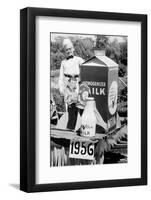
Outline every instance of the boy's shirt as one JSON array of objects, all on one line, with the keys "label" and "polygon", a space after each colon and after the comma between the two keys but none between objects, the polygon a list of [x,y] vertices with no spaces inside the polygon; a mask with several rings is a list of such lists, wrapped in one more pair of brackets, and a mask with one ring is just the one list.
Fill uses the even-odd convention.
[{"label": "boy's shirt", "polygon": [[65,100],[64,98],[66,104],[67,103],[69,105],[71,105],[73,103],[77,103],[78,98],[78,94],[75,87],[74,89],[69,88],[69,86],[67,86],[65,92]]}]

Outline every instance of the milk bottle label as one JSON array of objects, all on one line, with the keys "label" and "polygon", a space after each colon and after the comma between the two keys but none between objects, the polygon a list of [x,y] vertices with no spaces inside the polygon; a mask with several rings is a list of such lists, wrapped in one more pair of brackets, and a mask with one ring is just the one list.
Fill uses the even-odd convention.
[{"label": "milk bottle label", "polygon": [[82,124],[81,129],[83,137],[84,136],[92,137],[95,136],[95,124],[85,123],[87,124]]}]

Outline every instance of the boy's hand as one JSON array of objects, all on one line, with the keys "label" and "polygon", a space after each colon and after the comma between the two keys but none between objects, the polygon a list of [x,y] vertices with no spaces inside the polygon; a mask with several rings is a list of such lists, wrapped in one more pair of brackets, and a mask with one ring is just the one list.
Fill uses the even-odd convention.
[{"label": "boy's hand", "polygon": [[78,95],[74,93],[73,95],[72,93],[72,99],[73,103],[77,103],[78,99]]}]

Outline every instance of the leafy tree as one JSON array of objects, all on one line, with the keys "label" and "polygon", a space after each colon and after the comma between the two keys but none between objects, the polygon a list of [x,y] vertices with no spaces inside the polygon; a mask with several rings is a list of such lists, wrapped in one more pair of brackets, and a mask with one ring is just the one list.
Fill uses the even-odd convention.
[{"label": "leafy tree", "polygon": [[95,48],[98,49],[106,49],[109,44],[109,40],[107,36],[97,35],[96,38],[96,43]]},{"label": "leafy tree", "polygon": [[[96,38],[95,45],[93,39],[88,37],[87,38],[83,38],[78,36],[71,36],[69,37],[70,39],[73,43],[75,51],[75,55],[78,56],[82,57],[85,61],[86,60],[90,58],[94,55],[93,49],[95,48],[100,49],[105,49],[106,55],[107,56],[109,57],[119,64],[119,74],[120,76],[124,76],[127,72],[126,65],[127,67],[127,40],[125,37],[125,41],[121,43],[120,44],[116,38],[111,42],[108,36],[96,35]],[[62,44],[64,37],[62,36],[57,36],[53,42],[51,41],[50,46],[51,44],[51,50],[50,55],[51,57],[50,62],[51,68],[52,70],[60,68],[61,62],[65,57],[64,56],[64,51],[62,45]]]},{"label": "leafy tree", "polygon": [[120,44],[120,59],[121,63],[124,63],[122,64],[127,65],[127,41],[125,42]]}]

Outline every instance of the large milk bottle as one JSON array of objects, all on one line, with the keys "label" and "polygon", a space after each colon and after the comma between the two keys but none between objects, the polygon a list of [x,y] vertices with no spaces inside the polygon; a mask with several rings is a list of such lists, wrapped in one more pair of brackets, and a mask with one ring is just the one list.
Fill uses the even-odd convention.
[{"label": "large milk bottle", "polygon": [[96,121],[95,110],[94,112],[95,108],[95,102],[93,97],[89,98],[91,97],[87,98],[86,106],[85,107],[82,117],[81,133],[81,135],[87,137],[91,137],[95,136],[96,128]]}]

